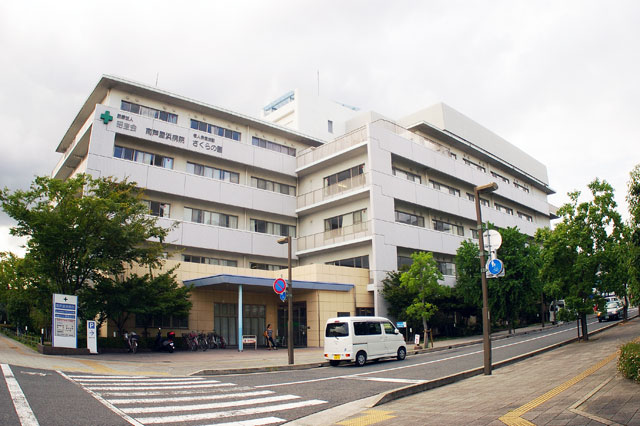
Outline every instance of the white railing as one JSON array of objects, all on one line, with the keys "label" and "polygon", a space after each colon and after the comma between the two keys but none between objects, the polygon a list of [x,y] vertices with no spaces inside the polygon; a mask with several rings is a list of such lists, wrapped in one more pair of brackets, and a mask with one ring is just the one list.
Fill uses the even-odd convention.
[{"label": "white railing", "polygon": [[320,160],[338,152],[345,150],[353,146],[366,140],[368,136],[366,126],[362,127],[321,146],[307,149],[299,153],[297,160],[297,167],[301,168],[316,161]]},{"label": "white railing", "polygon": [[370,221],[360,223],[316,234],[299,237],[297,240],[297,251],[303,251],[323,247],[356,240],[367,237],[371,235],[370,225]]},{"label": "white railing", "polygon": [[297,200],[297,208],[300,209],[352,191],[364,187],[367,183],[369,173],[364,173],[336,183],[304,194],[298,195]]}]

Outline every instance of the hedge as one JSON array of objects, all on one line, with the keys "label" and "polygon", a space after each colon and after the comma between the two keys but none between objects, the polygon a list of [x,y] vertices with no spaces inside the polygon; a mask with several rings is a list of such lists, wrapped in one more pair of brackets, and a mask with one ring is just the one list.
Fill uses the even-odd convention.
[{"label": "hedge", "polygon": [[630,342],[625,344],[621,347],[620,354],[618,361],[618,369],[625,377],[634,381],[640,384],[640,342]]}]

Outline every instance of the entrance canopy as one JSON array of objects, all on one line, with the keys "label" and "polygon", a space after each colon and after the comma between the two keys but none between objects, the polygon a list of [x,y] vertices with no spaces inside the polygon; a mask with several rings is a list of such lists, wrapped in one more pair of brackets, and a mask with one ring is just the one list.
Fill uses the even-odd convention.
[{"label": "entrance canopy", "polygon": [[[225,274],[220,274],[211,276],[189,280],[184,280],[184,284],[193,284],[195,288],[209,286],[233,284],[244,285],[249,285],[272,288],[275,279],[249,276],[245,276]],[[354,288],[354,284],[349,284],[325,282],[308,281],[300,280],[293,280],[293,289],[326,290],[347,292]]]}]

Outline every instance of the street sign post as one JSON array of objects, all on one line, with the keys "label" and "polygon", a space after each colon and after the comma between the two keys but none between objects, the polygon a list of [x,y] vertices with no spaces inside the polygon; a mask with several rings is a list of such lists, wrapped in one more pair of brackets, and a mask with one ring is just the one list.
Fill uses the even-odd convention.
[{"label": "street sign post", "polygon": [[486,267],[487,272],[486,275],[487,278],[495,278],[499,277],[504,276],[504,264],[500,259],[494,258],[487,262]]},{"label": "street sign post", "polygon": [[286,291],[279,294],[279,296],[281,301],[284,302],[286,301],[287,295]]},{"label": "street sign post", "polygon": [[500,233],[497,230],[491,229],[483,232],[483,240],[485,249],[489,252],[495,252],[501,246],[502,242],[502,238]]},{"label": "street sign post", "polygon": [[52,325],[52,347],[77,348],[77,296],[60,294],[53,294]]},{"label": "street sign post", "polygon": [[279,278],[274,281],[273,286],[275,293],[279,295],[286,291],[287,285],[286,281],[282,278]]},{"label": "street sign post", "polygon": [[98,354],[97,345],[97,334],[96,321],[90,320],[87,323],[87,347],[90,351],[91,354]]}]

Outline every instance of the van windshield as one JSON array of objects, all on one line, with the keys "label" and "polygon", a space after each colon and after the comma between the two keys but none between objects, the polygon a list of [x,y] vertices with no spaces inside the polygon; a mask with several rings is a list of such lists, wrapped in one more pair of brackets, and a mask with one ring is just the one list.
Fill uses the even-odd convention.
[{"label": "van windshield", "polygon": [[344,337],[349,335],[349,331],[347,323],[340,322],[333,323],[327,324],[326,329],[325,337]]}]

